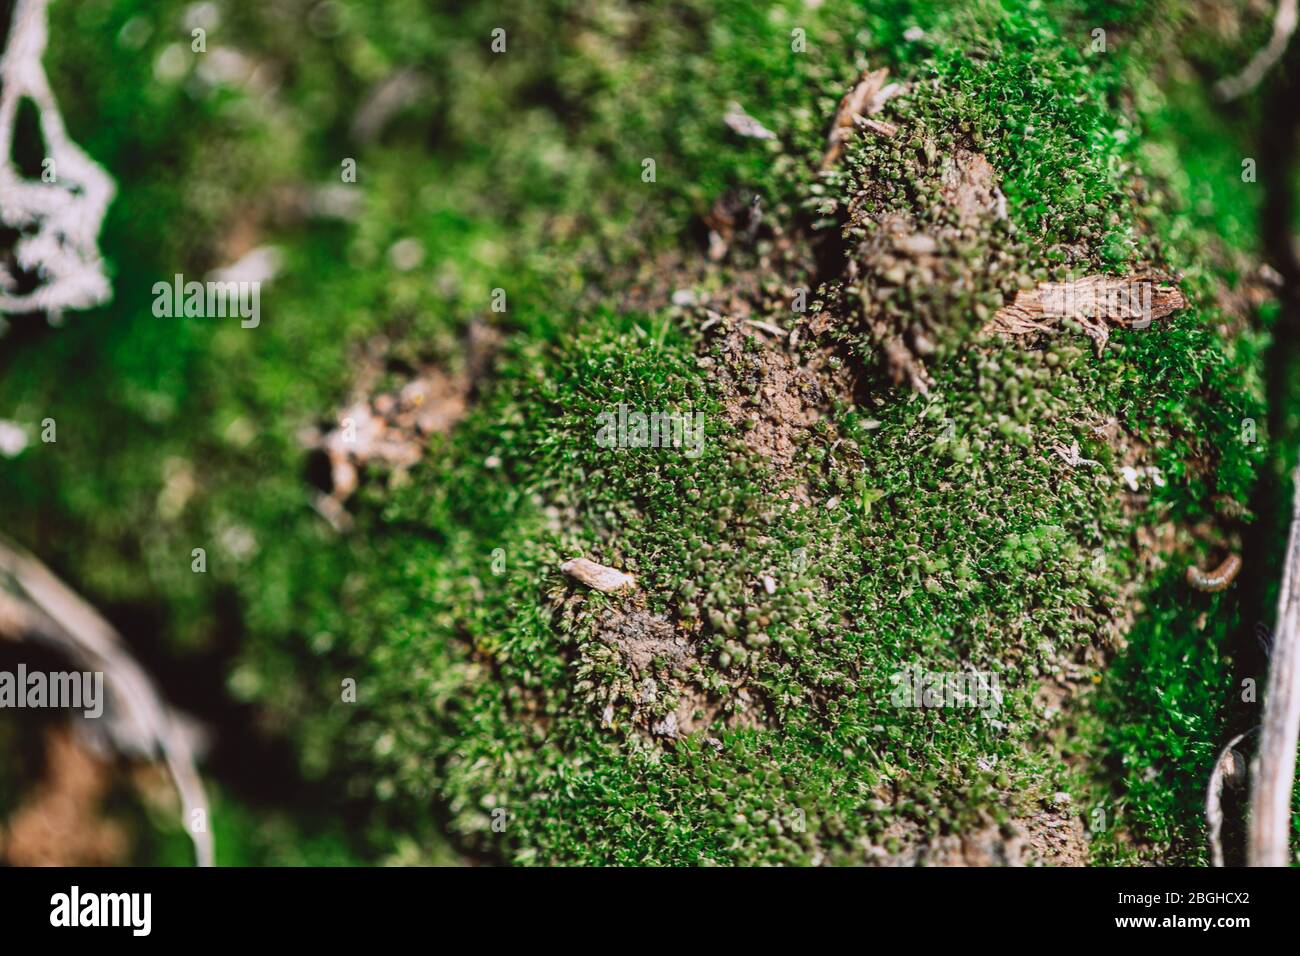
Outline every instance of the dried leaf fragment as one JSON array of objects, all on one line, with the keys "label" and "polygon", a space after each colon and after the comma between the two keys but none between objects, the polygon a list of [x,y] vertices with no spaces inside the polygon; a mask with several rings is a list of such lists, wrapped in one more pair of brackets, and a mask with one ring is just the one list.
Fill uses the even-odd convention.
[{"label": "dried leaf fragment", "polygon": [[1092,275],[1080,279],[1061,283],[1040,283],[1035,289],[1018,291],[1012,303],[1001,308],[985,326],[984,331],[1013,336],[1054,331],[1066,320],[1077,321],[1096,346],[1099,355],[1105,348],[1112,326],[1146,329],[1153,321],[1164,318],[1186,306],[1186,300],[1176,286],[1161,284],[1152,277],[1143,275],[1127,276]]},{"label": "dried leaf fragment", "polygon": [[615,592],[625,588],[630,589],[637,587],[635,578],[616,569],[602,565],[585,558],[574,558],[563,563],[560,567],[561,571],[592,588],[607,593]]},{"label": "dried leaf fragment", "polygon": [[776,140],[776,135],[759,121],[747,113],[740,104],[732,102],[724,116],[724,121],[729,128],[738,135],[747,138],[766,140]]}]

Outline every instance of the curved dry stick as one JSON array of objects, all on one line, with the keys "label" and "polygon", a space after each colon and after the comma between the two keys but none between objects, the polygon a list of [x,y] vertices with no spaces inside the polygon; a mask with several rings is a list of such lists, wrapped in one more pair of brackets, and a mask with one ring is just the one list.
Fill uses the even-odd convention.
[{"label": "curved dry stick", "polygon": [[1297,0],[1279,0],[1273,26],[1273,32],[1267,44],[1255,54],[1245,68],[1236,76],[1223,79],[1217,83],[1215,89],[1221,100],[1232,100],[1254,89],[1266,74],[1282,57],[1296,28],[1299,13]]},{"label": "curved dry stick", "polygon": [[1293,475],[1294,486],[1293,509],[1278,607],[1276,635],[1265,695],[1259,746],[1251,766],[1252,785],[1248,845],[1248,863],[1252,866],[1285,866],[1289,861],[1290,807],[1300,731],[1300,468]]},{"label": "curved dry stick", "polygon": [[[122,638],[103,617],[34,558],[0,540],[0,635],[19,640],[29,638],[47,644],[88,670],[102,672],[114,706],[105,710],[104,718],[112,743],[122,752],[163,759],[177,789],[183,807],[183,824],[194,844],[198,865],[213,866],[214,856],[207,801],[197,770],[193,742],[173,711],[163,702],[149,677],[129,653]],[[202,813],[203,829],[197,832],[192,824],[196,810]]]},{"label": "curved dry stick", "polygon": [[1224,764],[1226,760],[1240,742],[1259,728],[1254,728],[1235,736],[1219,751],[1207,788],[1205,815],[1209,829],[1208,836],[1211,852],[1212,866],[1223,868],[1224,861],[1220,834],[1223,820],[1222,805],[1222,794],[1225,782]]}]

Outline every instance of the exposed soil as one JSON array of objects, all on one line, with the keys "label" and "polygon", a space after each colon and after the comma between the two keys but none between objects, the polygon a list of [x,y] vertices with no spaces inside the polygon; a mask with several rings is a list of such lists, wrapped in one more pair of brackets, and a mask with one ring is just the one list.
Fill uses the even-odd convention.
[{"label": "exposed soil", "polygon": [[64,724],[49,729],[46,736],[46,775],[0,831],[0,859],[13,866],[91,866],[123,864],[128,850],[128,836],[121,825],[103,816],[102,804],[112,784],[112,768],[75,739],[72,729]]},{"label": "exposed soil", "polygon": [[721,719],[726,726],[759,726],[763,722],[764,710],[745,687],[733,687],[724,695],[708,692],[698,680],[704,666],[692,637],[667,618],[641,608],[607,610],[597,622],[596,639],[616,651],[627,676],[609,686],[601,722],[607,726],[614,725],[616,704],[630,705],[634,726],[658,739],[671,740],[708,727]]},{"label": "exposed soil", "polygon": [[815,348],[803,353],[789,347],[787,339],[779,340],[733,326],[717,337],[715,354],[701,358],[699,363],[713,374],[727,395],[723,408],[728,422],[742,430],[747,446],[770,466],[778,478],[788,481],[788,495],[806,504],[811,499],[794,463],[805,434],[839,402],[852,404],[854,392],[854,373],[827,348]]},{"label": "exposed soil", "polygon": [[925,842],[916,825],[900,823],[891,827],[886,835],[907,844],[906,848],[892,856],[877,848],[874,854],[876,865],[893,866],[964,867],[1083,866],[1087,864],[1087,839],[1083,823],[1066,803],[1061,809],[1045,810],[1002,827],[991,823],[959,834],[948,834]]}]

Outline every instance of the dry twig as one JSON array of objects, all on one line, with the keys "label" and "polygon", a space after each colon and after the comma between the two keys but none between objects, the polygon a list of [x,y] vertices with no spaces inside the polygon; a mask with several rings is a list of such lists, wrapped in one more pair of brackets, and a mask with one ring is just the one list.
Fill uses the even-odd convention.
[{"label": "dry twig", "polygon": [[[161,755],[178,791],[183,808],[183,825],[194,843],[197,861],[202,866],[212,865],[214,854],[206,796],[197,770],[192,733],[162,699],[147,674],[131,655],[122,638],[103,617],[34,558],[0,541],[0,637],[43,643],[84,669],[103,673],[108,697],[102,718],[112,745],[120,752],[155,759]],[[201,811],[202,828],[194,827],[195,811]]]},{"label": "dry twig", "polygon": [[1240,785],[1244,770],[1240,756],[1234,748],[1255,729],[1234,736],[1220,751],[1207,786],[1205,815],[1209,829],[1208,839],[1210,844],[1213,867],[1222,867],[1224,863],[1221,839],[1222,817],[1222,795],[1225,783]]},{"label": "dry twig", "polygon": [[1280,591],[1275,641],[1268,678],[1259,746],[1251,766],[1252,785],[1248,843],[1248,863],[1252,866],[1285,866],[1289,861],[1290,808],[1300,730],[1300,473],[1299,469],[1293,477],[1295,484],[1292,517]]},{"label": "dry twig", "polygon": [[1236,76],[1223,79],[1216,84],[1216,92],[1222,100],[1232,100],[1254,89],[1266,74],[1283,56],[1300,18],[1300,4],[1295,0],[1279,0],[1271,35],[1267,44],[1255,54],[1245,68]]}]

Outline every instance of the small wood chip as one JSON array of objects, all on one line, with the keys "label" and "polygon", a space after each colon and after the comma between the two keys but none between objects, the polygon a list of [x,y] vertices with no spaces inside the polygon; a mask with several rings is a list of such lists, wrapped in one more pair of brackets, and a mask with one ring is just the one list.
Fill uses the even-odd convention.
[{"label": "small wood chip", "polygon": [[729,128],[739,136],[763,140],[776,140],[775,134],[760,122],[748,114],[741,105],[733,102],[724,116],[724,121]]},{"label": "small wood chip", "polygon": [[897,133],[897,126],[886,121],[871,119],[865,119],[860,122],[861,127],[881,135],[892,137]]},{"label": "small wood chip", "polygon": [[1113,326],[1141,329],[1185,307],[1187,302],[1176,286],[1159,284],[1151,276],[1121,276],[1094,275],[1063,283],[1040,283],[1035,289],[1018,291],[1012,303],[1001,308],[987,324],[984,331],[1014,336],[1054,331],[1067,319],[1077,321],[1095,344],[1098,354],[1103,351]]},{"label": "small wood chip", "polygon": [[902,233],[894,236],[892,240],[894,248],[898,251],[913,257],[919,257],[932,255],[937,251],[938,245],[934,237],[921,233]]},{"label": "small wood chip", "polygon": [[608,593],[637,587],[635,578],[616,569],[599,564],[584,558],[575,558],[565,562],[560,566],[560,570],[586,585],[597,590]]},{"label": "small wood chip", "polygon": [[[834,165],[842,153],[846,141],[859,125],[868,123],[870,117],[880,111],[887,100],[903,90],[899,84],[885,84],[889,70],[882,68],[875,71],[864,71],[855,85],[842,99],[837,109],[828,139],[828,144],[821,163],[821,169],[825,170]],[[881,124],[889,130],[872,128],[886,135],[893,135],[894,129],[890,124]]]}]

